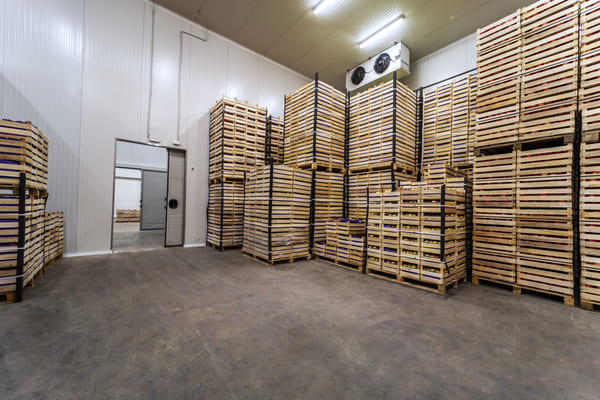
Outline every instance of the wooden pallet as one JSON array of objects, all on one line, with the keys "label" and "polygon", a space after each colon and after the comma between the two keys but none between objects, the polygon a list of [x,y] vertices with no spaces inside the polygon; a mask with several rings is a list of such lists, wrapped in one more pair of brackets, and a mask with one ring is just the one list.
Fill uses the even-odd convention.
[{"label": "wooden pallet", "polygon": [[574,298],[572,295],[568,295],[560,294],[539,288],[527,287],[517,284],[513,284],[508,282],[502,281],[498,281],[493,279],[473,276],[472,281],[473,284],[478,285],[483,282],[496,284],[511,288],[514,294],[522,294],[523,291],[528,292],[533,292],[542,293],[553,296],[562,298],[563,303],[567,306],[574,307]]},{"label": "wooden pallet", "polygon": [[315,253],[314,259],[342,268],[362,273],[364,272],[364,265],[358,265],[352,264],[334,257],[329,257]]},{"label": "wooden pallet", "polygon": [[310,255],[304,256],[298,256],[287,258],[275,260],[269,260],[266,258],[264,258],[260,255],[249,252],[245,250],[242,250],[242,253],[247,257],[255,261],[267,266],[273,266],[281,264],[290,264],[294,262],[301,261],[309,260],[311,259]]},{"label": "wooden pallet", "polygon": [[453,287],[457,288],[460,282],[464,282],[466,275],[457,278],[451,282],[440,284],[436,284],[408,278],[398,274],[393,274],[372,269],[367,266],[366,271],[367,275],[388,281],[435,293],[446,296],[448,288]]},{"label": "wooden pallet", "polygon": [[241,249],[242,247],[242,245],[241,244],[235,245],[223,245],[223,247],[221,248],[219,244],[220,243],[214,243],[210,241],[207,240],[207,245],[212,248],[220,251],[221,249],[224,251],[229,250],[237,249]]}]

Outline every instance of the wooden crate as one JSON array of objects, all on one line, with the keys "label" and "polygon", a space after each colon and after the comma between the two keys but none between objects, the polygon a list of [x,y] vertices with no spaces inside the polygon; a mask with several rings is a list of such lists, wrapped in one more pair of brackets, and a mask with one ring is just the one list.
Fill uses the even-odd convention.
[{"label": "wooden crate", "polygon": [[339,172],[344,170],[345,122],[346,99],[344,93],[321,81],[317,80],[307,84],[292,94],[285,96],[285,118],[284,165],[310,169],[325,168],[326,170]]},{"label": "wooden crate", "polygon": [[415,174],[416,166],[416,97],[415,93],[396,80],[391,80],[352,96],[349,103],[349,146],[348,167],[353,173],[370,171],[388,166],[393,164],[403,169],[405,174]]},{"label": "wooden crate", "polygon": [[266,109],[233,99],[223,97],[210,111],[209,179],[211,183],[227,180],[243,180],[245,172],[265,164]]},{"label": "wooden crate", "polygon": [[48,182],[48,139],[30,122],[17,122],[6,120],[0,120],[0,186],[5,187],[19,187],[19,176],[22,171],[26,174],[26,187],[46,191]]},{"label": "wooden crate", "polygon": [[243,241],[244,221],[244,190],[245,186],[244,182],[221,182],[212,184],[209,187],[208,216],[208,224],[207,243],[219,249],[225,249],[241,246]]},{"label": "wooden crate", "polygon": [[267,145],[265,162],[269,164],[269,158],[271,158],[273,163],[277,165],[283,164],[284,156],[284,121],[279,117],[275,118],[270,116],[267,123]]},{"label": "wooden crate", "polygon": [[423,165],[447,162],[457,165],[469,165],[472,161],[473,146],[471,142],[474,137],[475,124],[471,122],[471,117],[475,122],[476,102],[476,74],[466,74],[435,87],[429,88],[424,91],[423,140]]},{"label": "wooden crate", "polygon": [[[17,288],[17,262],[19,227],[19,196],[4,193],[0,195],[0,211],[3,215],[0,225],[0,294],[15,292]],[[24,267],[23,268],[23,287],[29,284],[44,266],[44,248],[45,200],[37,195],[29,194],[26,199]]]},{"label": "wooden crate", "polygon": [[318,171],[313,171],[314,191],[312,195],[313,217],[313,238],[314,242],[324,241],[326,236],[326,226],[329,220],[343,217],[344,207],[344,175],[339,173]]},{"label": "wooden crate", "polygon": [[310,257],[309,246],[309,226],[312,173],[287,166],[275,166],[271,165],[253,170],[248,175],[245,192],[243,252],[271,264],[283,261],[291,261]]}]

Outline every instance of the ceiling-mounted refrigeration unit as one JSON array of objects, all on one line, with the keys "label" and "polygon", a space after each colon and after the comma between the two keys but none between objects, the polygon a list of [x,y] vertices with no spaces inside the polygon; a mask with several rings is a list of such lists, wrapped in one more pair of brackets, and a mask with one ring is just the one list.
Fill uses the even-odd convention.
[{"label": "ceiling-mounted refrigeration unit", "polygon": [[346,89],[351,92],[361,89],[365,89],[377,83],[391,79],[393,72],[395,72],[398,79],[405,77],[410,74],[410,51],[408,47],[400,42],[382,52],[359,65],[347,71],[346,76]]}]

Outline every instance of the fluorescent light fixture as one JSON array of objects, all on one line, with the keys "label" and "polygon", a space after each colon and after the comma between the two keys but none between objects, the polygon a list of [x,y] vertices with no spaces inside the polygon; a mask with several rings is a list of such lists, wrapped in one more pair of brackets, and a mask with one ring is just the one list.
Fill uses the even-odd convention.
[{"label": "fluorescent light fixture", "polygon": [[368,46],[379,39],[387,34],[403,22],[404,18],[404,15],[401,15],[389,22],[385,25],[378,29],[359,44],[359,46],[361,49]]},{"label": "fluorescent light fixture", "polygon": [[313,10],[314,14],[317,15],[323,11],[331,2],[331,0],[323,0],[319,2]]}]

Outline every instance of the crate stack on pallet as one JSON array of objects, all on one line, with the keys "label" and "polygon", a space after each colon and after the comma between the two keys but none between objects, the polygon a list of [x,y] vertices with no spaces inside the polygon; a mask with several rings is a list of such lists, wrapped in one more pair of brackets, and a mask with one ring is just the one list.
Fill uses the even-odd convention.
[{"label": "crate stack on pallet", "polygon": [[577,269],[576,234],[575,225],[578,206],[574,199],[577,177],[575,168],[577,135],[576,122],[578,79],[579,2],[551,0],[538,2],[478,31],[478,107],[474,178],[473,283],[483,280],[507,284],[517,293],[524,289],[547,293],[561,297],[566,305],[574,305]]},{"label": "crate stack on pallet", "polygon": [[275,118],[270,115],[267,120],[266,137],[266,146],[265,163],[267,164],[274,163],[275,165],[279,165],[283,164],[284,158],[284,121],[279,117]]},{"label": "crate stack on pallet", "polygon": [[476,148],[514,143],[518,140],[521,78],[521,15],[519,10],[502,19],[477,31],[477,73],[478,89],[477,93]]},{"label": "crate stack on pallet", "polygon": [[332,173],[321,171],[313,171],[313,193],[312,200],[314,217],[313,221],[313,239],[315,243],[326,240],[326,226],[332,218],[343,216],[344,194],[344,174]]},{"label": "crate stack on pallet", "polygon": [[369,198],[369,216],[367,222],[367,274],[398,282],[412,285],[444,294],[448,286],[456,284],[466,277],[466,240],[465,191],[448,189],[445,185],[440,186],[410,183],[401,187],[396,192],[372,194]]},{"label": "crate stack on pallet", "polygon": [[118,223],[129,223],[140,222],[140,217],[141,215],[140,210],[116,209],[116,215],[115,222]]},{"label": "crate stack on pallet", "polygon": [[309,221],[311,206],[311,190],[312,172],[290,167],[271,165],[255,169],[248,173],[245,189],[243,252],[255,259],[262,261],[271,265],[278,262],[289,262],[310,257],[309,238]]},{"label": "crate stack on pallet", "polygon": [[368,193],[386,192],[394,190],[396,180],[406,181],[415,180],[417,176],[416,122],[417,104],[416,94],[398,81],[394,75],[393,79],[351,97],[349,103],[348,162],[347,190],[348,216],[355,218],[366,218]]},{"label": "crate stack on pallet", "polygon": [[366,230],[365,221],[360,219],[338,219],[327,222],[326,228],[326,240],[315,243],[315,255],[319,258],[337,265],[359,271],[363,271],[365,256],[365,240]]},{"label": "crate stack on pallet", "polygon": [[45,200],[47,196],[48,168],[48,140],[33,124],[3,120],[0,124],[0,208],[2,233],[0,237],[0,303],[21,301],[24,287],[31,284],[35,276],[41,272],[44,266],[44,246]]},{"label": "crate stack on pallet", "polygon": [[542,139],[569,134],[573,135],[575,131],[575,116],[577,108],[579,53],[579,0],[553,0],[537,2],[521,10],[521,32],[522,36],[521,59],[521,90],[519,136],[519,142]]},{"label": "crate stack on pallet", "polygon": [[418,182],[428,186],[443,185],[452,190],[459,190],[465,192],[465,213],[466,243],[466,254],[467,274],[470,279],[472,268],[472,256],[473,210],[473,180],[470,176],[469,171],[455,167],[445,162],[440,164],[431,164],[425,167],[423,172],[424,182]]},{"label": "crate stack on pallet", "polygon": [[581,307],[590,310],[600,305],[600,208],[598,199],[600,199],[600,71],[600,3],[596,0],[581,1],[581,54],[580,58],[581,76],[579,95],[579,105],[582,118],[582,140],[580,158],[580,212],[579,219],[581,266],[580,299]]},{"label": "crate stack on pallet", "polygon": [[323,240],[325,236],[325,224],[330,220],[343,217],[344,199],[345,150],[346,122],[346,95],[318,79],[318,73],[314,81],[304,86],[297,91],[285,97],[285,116],[284,165],[312,171],[310,226],[309,244],[312,249],[316,240]]},{"label": "crate stack on pallet", "polygon": [[44,265],[48,266],[63,256],[64,240],[64,212],[57,212],[51,213],[45,212],[44,219]]},{"label": "crate stack on pallet", "polygon": [[220,250],[242,246],[243,227],[244,181],[246,173],[253,169],[265,165],[265,156],[267,117],[267,109],[224,97],[210,110],[210,144],[208,226],[207,243]]},{"label": "crate stack on pallet", "polygon": [[475,73],[463,75],[440,85],[428,88],[423,91],[423,167],[431,164],[448,163],[468,169],[472,166],[472,156],[475,126],[476,94],[477,79]]},{"label": "crate stack on pallet", "polygon": [[592,310],[594,306],[600,306],[600,142],[596,140],[589,143],[582,143],[580,167],[581,171],[580,180],[580,218],[579,222],[580,234],[581,269],[581,285],[580,289],[581,307]]},{"label": "crate stack on pallet", "polygon": [[574,305],[574,250],[573,211],[574,207],[573,198],[574,193],[573,182],[573,143],[562,146],[528,150],[518,150],[517,155],[517,172],[516,195],[517,221],[517,278],[516,282],[519,287],[561,295],[567,305]]}]

